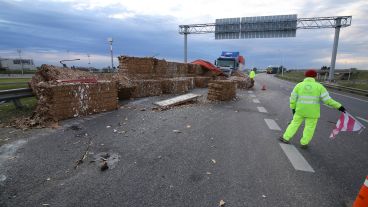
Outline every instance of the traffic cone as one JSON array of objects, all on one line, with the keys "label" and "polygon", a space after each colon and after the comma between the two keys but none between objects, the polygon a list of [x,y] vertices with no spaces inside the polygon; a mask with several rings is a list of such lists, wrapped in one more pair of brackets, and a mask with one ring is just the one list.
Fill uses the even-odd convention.
[{"label": "traffic cone", "polygon": [[353,207],[367,207],[368,205],[368,176],[367,176],[363,185],[361,188],[359,193],[353,205]]},{"label": "traffic cone", "polygon": [[266,87],[263,83],[261,91],[262,90],[266,90]]}]

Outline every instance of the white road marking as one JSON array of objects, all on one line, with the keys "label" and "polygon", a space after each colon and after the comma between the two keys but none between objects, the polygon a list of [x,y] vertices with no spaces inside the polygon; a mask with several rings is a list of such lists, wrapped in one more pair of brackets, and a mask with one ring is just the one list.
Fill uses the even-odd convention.
[{"label": "white road marking", "polygon": [[263,113],[267,113],[267,110],[263,107],[257,107],[258,111]]},{"label": "white road marking", "polygon": [[255,98],[257,96],[253,94],[250,94],[250,98],[251,97]]},{"label": "white road marking", "polygon": [[346,97],[357,100],[365,102],[368,102],[368,100],[365,100],[350,96],[338,93],[332,92],[328,92],[334,94],[335,94]]},{"label": "white road marking", "polygon": [[276,130],[281,131],[281,129],[276,122],[272,119],[264,119],[266,123],[271,130]]},{"label": "white road marking", "polygon": [[303,171],[310,172],[314,173],[315,171],[313,169],[305,159],[295,147],[294,145],[288,144],[279,143],[281,147],[284,152],[295,169],[298,170]]},{"label": "white road marking", "polygon": [[365,119],[357,116],[356,118],[357,118],[368,123],[368,120]]},{"label": "white road marking", "polygon": [[252,91],[248,91],[249,94],[250,92],[250,94],[254,92]]},{"label": "white road marking", "polygon": [[253,102],[255,103],[259,103],[261,102],[257,99],[253,99]]}]

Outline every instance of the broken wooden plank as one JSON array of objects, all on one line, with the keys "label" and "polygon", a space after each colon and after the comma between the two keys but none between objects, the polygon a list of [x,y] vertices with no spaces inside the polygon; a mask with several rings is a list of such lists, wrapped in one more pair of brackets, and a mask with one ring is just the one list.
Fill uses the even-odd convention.
[{"label": "broken wooden plank", "polygon": [[157,102],[153,103],[161,107],[168,107],[180,104],[191,101],[198,98],[198,97],[203,96],[199,94],[187,93],[189,94],[182,95],[169,99]]}]

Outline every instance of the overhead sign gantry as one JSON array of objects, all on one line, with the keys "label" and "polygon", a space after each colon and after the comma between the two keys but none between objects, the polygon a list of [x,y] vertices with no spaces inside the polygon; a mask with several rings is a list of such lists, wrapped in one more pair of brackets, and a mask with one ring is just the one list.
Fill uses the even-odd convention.
[{"label": "overhead sign gantry", "polygon": [[187,34],[198,34],[215,33],[215,39],[219,40],[224,39],[237,39],[260,38],[275,38],[296,37],[296,29],[312,29],[335,28],[335,34],[330,67],[329,80],[334,81],[334,73],[340,28],[351,26],[352,16],[315,17],[311,18],[297,18],[296,14],[291,15],[262,16],[250,17],[234,18],[216,19],[216,23],[201,24],[179,25],[179,34],[184,35],[184,62],[187,62]]}]

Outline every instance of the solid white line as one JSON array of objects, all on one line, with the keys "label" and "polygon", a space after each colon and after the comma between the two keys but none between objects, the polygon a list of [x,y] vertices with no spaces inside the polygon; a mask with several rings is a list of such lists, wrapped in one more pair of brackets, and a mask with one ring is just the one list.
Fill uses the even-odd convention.
[{"label": "solid white line", "polygon": [[368,120],[365,119],[357,116],[356,118],[357,118],[368,123]]},{"label": "solid white line", "polygon": [[251,97],[255,98],[257,96],[253,94],[250,94],[250,98]]},{"label": "solid white line", "polygon": [[276,122],[272,119],[264,119],[266,123],[271,130],[276,130],[281,131],[281,129]]},{"label": "solid white line", "polygon": [[365,102],[368,102],[368,100],[365,100],[350,96],[338,93],[332,92],[328,92],[334,94],[335,94],[346,97],[357,100]]},{"label": "solid white line", "polygon": [[253,102],[255,103],[259,103],[261,102],[257,99],[253,99]]},{"label": "solid white line", "polygon": [[263,107],[257,107],[258,111],[263,113],[267,113],[267,110]]},{"label": "solid white line", "polygon": [[315,171],[313,169],[305,159],[295,147],[294,145],[288,144],[279,143],[281,147],[284,152],[295,169],[298,170],[303,171],[310,172],[314,173]]}]

